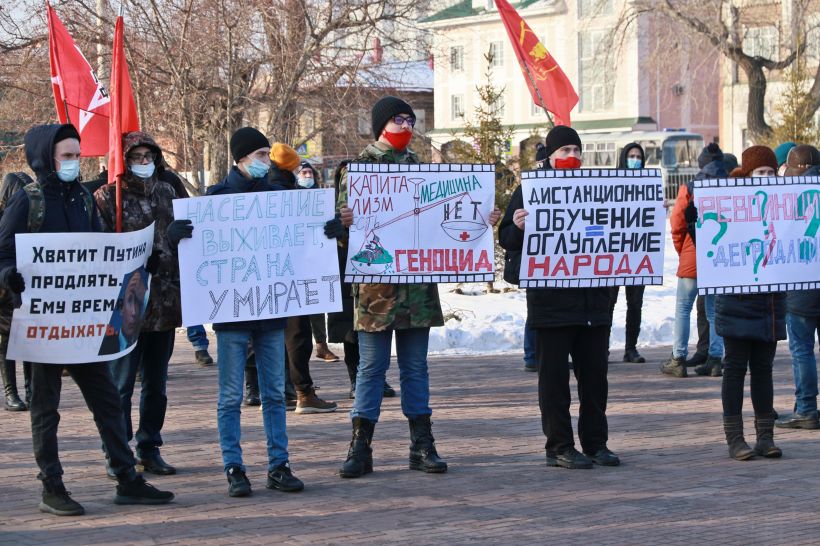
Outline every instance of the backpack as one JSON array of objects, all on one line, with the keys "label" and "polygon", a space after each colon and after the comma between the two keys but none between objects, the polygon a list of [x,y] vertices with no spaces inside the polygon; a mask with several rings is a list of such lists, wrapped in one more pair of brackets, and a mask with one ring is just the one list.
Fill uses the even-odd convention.
[{"label": "backpack", "polygon": [[[45,208],[43,191],[39,183],[35,181],[25,185],[23,189],[26,193],[29,200],[29,211],[27,224],[29,233],[36,233],[40,231],[44,222]],[[94,204],[91,194],[85,188],[81,186],[82,192],[81,191],[82,198],[89,215],[89,221],[93,224]]]}]

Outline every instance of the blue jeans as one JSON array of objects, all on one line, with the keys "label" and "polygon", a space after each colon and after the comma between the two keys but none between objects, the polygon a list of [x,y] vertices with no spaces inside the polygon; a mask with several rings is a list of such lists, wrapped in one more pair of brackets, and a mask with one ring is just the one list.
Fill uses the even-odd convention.
[{"label": "blue jeans", "polygon": [[249,340],[253,345],[258,376],[264,428],[267,440],[269,471],[288,461],[286,422],[286,410],[284,390],[285,366],[284,328],[266,331],[236,330],[225,330],[216,332],[217,339],[218,375],[219,386],[217,412],[217,421],[224,468],[239,466],[244,472],[240,442],[241,430],[240,419],[244,385],[244,374]]},{"label": "blue jeans", "polygon": [[524,329],[524,363],[530,365],[537,365],[536,349],[535,342],[535,331],[531,329],[527,322]]},{"label": "blue jeans", "polygon": [[[110,371],[115,385],[119,393],[124,417],[127,439],[136,438],[136,453],[139,458],[145,458],[157,454],[163,443],[161,432],[164,422],[167,406],[166,388],[168,375],[168,364],[173,352],[175,335],[175,329],[165,331],[141,333],[134,349],[129,354],[109,363]],[[141,373],[141,389],[139,407],[139,427],[134,436],[131,417],[133,393],[138,369]]]},{"label": "blue jeans", "polygon": [[704,299],[705,312],[709,323],[709,341],[708,356],[710,357],[722,359],[724,354],[724,345],[723,338],[717,334],[715,326],[715,309],[716,295],[706,295]]},{"label": "blue jeans", "polygon": [[[400,387],[402,412],[408,419],[432,414],[429,404],[429,380],[427,362],[427,355],[429,336],[429,328],[415,328],[395,331],[397,352],[397,359],[400,375]],[[354,407],[350,414],[352,418],[360,417],[377,422],[379,418],[386,372],[390,364],[393,329],[382,332],[358,332],[360,359],[357,375]]]},{"label": "blue jeans", "polygon": [[204,326],[200,325],[187,327],[187,335],[188,341],[192,344],[194,351],[207,350],[209,346],[209,341]]},{"label": "blue jeans", "polygon": [[690,327],[690,319],[692,308],[697,296],[697,283],[696,279],[688,278],[678,278],[676,298],[673,350],[673,357],[678,359],[687,358]]},{"label": "blue jeans", "polygon": [[817,410],[818,383],[817,366],[814,350],[814,342],[815,332],[820,331],[820,317],[807,317],[789,313],[786,317],[789,347],[792,356],[793,374],[795,386],[795,409],[797,413],[805,414]]}]

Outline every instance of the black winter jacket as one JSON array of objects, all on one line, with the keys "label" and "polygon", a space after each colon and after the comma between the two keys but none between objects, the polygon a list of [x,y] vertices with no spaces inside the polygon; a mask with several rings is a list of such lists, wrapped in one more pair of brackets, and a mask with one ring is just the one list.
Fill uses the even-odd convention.
[{"label": "black winter jacket", "polygon": [[[611,324],[610,301],[610,293],[608,288],[527,288],[528,325],[532,328],[554,328],[570,326],[607,326]],[[524,233],[512,221],[514,211],[524,207],[521,185],[514,192],[499,228],[499,243],[505,250],[521,252],[524,240]]]},{"label": "black winter jacket", "polygon": [[[235,165],[220,183],[208,188],[206,195],[219,195],[258,192],[285,190],[280,186],[269,183],[266,178],[258,179],[249,179],[243,176]],[[286,318],[269,319],[213,324],[213,329],[217,331],[234,330],[242,330],[265,331],[285,328],[287,320]]]},{"label": "black winter jacket", "polygon": [[773,293],[738,295],[717,295],[716,300],[716,314],[715,325],[717,333],[722,336],[764,342],[775,342],[786,338],[786,327],[785,323],[786,305],[785,293],[781,292]]}]

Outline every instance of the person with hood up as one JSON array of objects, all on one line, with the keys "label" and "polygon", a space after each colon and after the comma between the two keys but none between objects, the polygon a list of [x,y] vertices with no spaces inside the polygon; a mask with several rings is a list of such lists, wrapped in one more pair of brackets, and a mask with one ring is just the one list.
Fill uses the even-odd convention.
[{"label": "person with hood up", "polygon": [[[793,413],[778,418],[775,425],[780,428],[820,429],[817,407],[818,385],[817,363],[815,353],[815,341],[820,333],[820,289],[787,291],[787,309],[786,324],[793,369],[793,377],[795,385],[795,400]],[[820,153],[816,148],[809,146],[797,146],[789,153],[785,171],[791,176],[820,176]]]},{"label": "person with hood up", "polygon": [[[773,441],[774,421],[772,368],[778,340],[786,339],[786,295],[782,292],[736,295],[721,294],[716,296],[716,332],[723,337],[726,352],[724,365],[721,396],[723,409],[723,425],[730,456],[737,460],[746,460],[758,455],[769,458],[778,458],[783,454]],[[775,154],[770,148],[763,146],[752,146],[742,152],[741,165],[730,173],[732,178],[752,177],[775,177],[778,165]],[[745,377],[748,368],[750,374],[751,396],[755,417],[756,443],[753,449],[746,443],[743,432],[742,406]]]},{"label": "person with hood up", "polygon": [[[353,431],[347,457],[339,472],[341,478],[357,478],[374,471],[371,445],[375,427],[380,415],[386,372],[390,364],[392,341],[395,336],[400,375],[402,412],[408,420],[411,442],[408,468],[429,473],[447,472],[447,463],[439,457],[432,433],[429,380],[427,356],[430,328],[444,325],[437,284],[422,284],[353,284],[354,322],[358,336],[360,361],[356,379],[355,400],[351,414]],[[413,108],[401,98],[387,96],[376,102],[371,111],[372,128],[375,142],[365,148],[356,161],[369,163],[418,164],[420,160],[409,147],[416,118]],[[348,211],[347,169],[340,174],[340,188],[337,205],[342,212]],[[490,215],[489,223],[494,226],[500,213],[497,209]]]},{"label": "person with hood up", "polygon": [[[35,190],[41,197],[39,207],[25,189],[16,192],[9,201],[0,221],[0,286],[17,294],[25,291],[25,283],[16,268],[15,234],[31,232],[30,221],[32,216],[38,217],[39,233],[80,233],[101,231],[98,215],[92,198],[79,182],[80,162],[80,135],[71,124],[36,125],[25,134],[25,150],[28,164],[37,177]],[[91,412],[103,443],[107,446],[111,468],[118,482],[114,499],[115,504],[165,504],[174,499],[173,493],[158,490],[146,482],[135,470],[135,461],[127,440],[121,400],[106,362],[65,365],[69,374],[78,386]],[[42,501],[38,508],[43,512],[64,516],[84,514],[83,506],[71,498],[62,481],[63,471],[58,452],[57,428],[60,420],[59,407],[63,366],[47,363],[32,363],[32,397],[30,410],[34,455],[40,470],[38,477],[43,483]]]},{"label": "person with hood up", "polygon": [[[697,210],[694,204],[694,180],[680,186],[677,198],[670,215],[670,221],[673,243],[679,256],[679,264],[677,272],[678,281],[676,299],[674,338],[671,358],[661,366],[661,373],[680,378],[687,377],[686,363],[688,352],[690,317],[692,308],[697,296],[697,277],[695,241],[695,230],[697,218]],[[704,363],[695,368],[698,375],[721,376],[723,345],[722,340],[715,331],[714,312],[714,296],[704,296],[704,305],[709,326],[709,341],[708,358]],[[729,177],[723,162],[723,153],[716,143],[711,143],[702,150],[698,160],[701,171],[695,175],[695,180]]]},{"label": "person with hood up", "polygon": [[[166,229],[174,219],[172,201],[178,196],[173,186],[159,178],[160,171],[164,169],[164,161],[161,149],[149,135],[143,132],[131,132],[122,137],[122,146],[126,168],[121,179],[122,211],[122,232],[138,231],[154,223],[154,250],[158,257],[158,269],[151,279],[149,300],[139,329],[137,345],[128,355],[111,362],[111,372],[120,394],[129,442],[135,436],[138,462],[146,472],[159,475],[176,474],[175,468],[164,461],[160,454],[160,448],[163,444],[161,433],[167,409],[167,396],[168,364],[173,353],[176,328],[182,324],[179,267],[166,236]],[[115,232],[117,211],[115,184],[105,184],[94,193],[104,230],[110,232]],[[141,374],[141,392],[139,402],[139,424],[135,434],[132,426],[131,403],[138,370]]]},{"label": "person with hood up", "polygon": [[[625,330],[625,341],[623,362],[640,363],[645,362],[645,358],[637,351],[637,343],[640,331],[643,299],[645,286],[625,286],[627,308]],[[643,148],[638,143],[629,143],[622,149],[616,169],[640,169],[645,168],[645,154]],[[610,288],[611,300],[610,310],[612,314],[616,305],[620,287],[614,286]]]},{"label": "person with hood up", "polygon": [[[608,393],[607,373],[608,336],[611,323],[609,287],[594,288],[527,288],[527,323],[535,332],[538,367],[538,394],[543,433],[546,437],[546,465],[575,469],[591,469],[593,463],[604,466],[618,466],[621,460],[607,447],[608,431],[606,408]],[[559,125],[550,130],[546,138],[545,169],[577,169],[581,167],[581,140],[576,131],[569,127]],[[515,190],[499,228],[499,243],[505,250],[522,252],[524,239],[524,222],[527,214],[520,184]],[[570,413],[570,395],[568,359],[572,356],[572,368],[578,383],[579,409],[578,434],[583,453],[576,450]]]}]

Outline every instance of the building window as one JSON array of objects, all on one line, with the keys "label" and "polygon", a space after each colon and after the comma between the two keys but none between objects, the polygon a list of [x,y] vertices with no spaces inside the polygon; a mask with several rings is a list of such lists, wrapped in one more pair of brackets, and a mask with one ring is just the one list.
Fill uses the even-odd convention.
[{"label": "building window", "polygon": [[372,128],[370,119],[371,115],[369,111],[364,110],[360,110],[357,117],[357,131],[360,136],[368,136],[372,133]]},{"label": "building window", "polygon": [[496,67],[503,66],[503,53],[504,53],[502,41],[495,41],[490,43],[489,54],[491,58],[491,66]]},{"label": "building window", "polygon": [[451,119],[455,121],[460,120],[464,117],[464,112],[463,95],[451,95]]},{"label": "building window", "polygon": [[530,115],[533,117],[542,118],[546,117],[544,109],[533,101],[530,104]]},{"label": "building window", "polygon": [[464,70],[464,50],[463,46],[455,46],[450,48],[450,67],[452,72],[460,72]]},{"label": "building window", "polygon": [[586,112],[598,112],[612,110],[614,103],[614,78],[615,70],[608,66],[611,60],[605,49],[605,39],[609,30],[591,30],[579,32],[579,64],[580,110]]},{"label": "building window", "polygon": [[425,109],[415,108],[414,112],[416,116],[416,122],[414,127],[414,131],[418,133],[422,134],[426,132],[426,113]]},{"label": "building window", "polygon": [[747,55],[760,57],[771,60],[777,60],[779,45],[779,35],[776,26],[759,26],[757,27],[750,27],[746,29],[743,41],[743,50]]},{"label": "building window", "polygon": [[611,15],[613,11],[613,0],[578,0],[578,16],[582,18],[606,15]]}]

